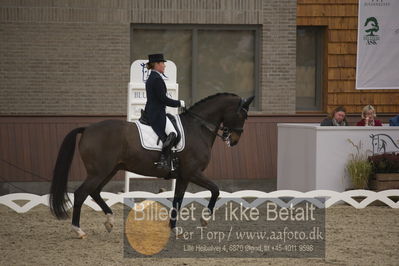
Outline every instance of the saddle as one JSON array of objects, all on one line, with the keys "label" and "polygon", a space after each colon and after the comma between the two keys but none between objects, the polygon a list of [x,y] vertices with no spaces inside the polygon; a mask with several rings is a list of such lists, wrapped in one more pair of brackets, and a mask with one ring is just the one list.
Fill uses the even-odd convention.
[{"label": "saddle", "polygon": [[[144,110],[141,110],[141,117],[137,121],[133,122],[137,125],[140,136],[141,143],[144,149],[151,150],[162,151],[162,143],[159,138],[153,130],[149,123]],[[178,152],[182,151],[185,145],[185,141],[184,130],[181,123],[179,115],[166,114],[167,117],[166,128],[165,130],[167,135],[172,132],[176,133],[177,137],[174,143],[172,144],[173,146],[172,150]]]},{"label": "saddle", "polygon": [[[173,126],[176,131],[177,135],[176,133],[177,136],[174,143],[171,145],[174,147],[179,143],[181,139],[181,135],[180,130],[178,126],[176,118],[171,114],[167,113],[166,115],[169,119]],[[139,119],[140,123],[144,124],[145,125],[150,126],[150,124],[147,119],[146,117],[146,113],[142,108],[141,110],[141,115]],[[157,144],[159,144],[160,140],[158,137]]]},{"label": "saddle", "polygon": [[139,119],[139,120],[142,124],[150,126],[148,125],[150,125],[148,121],[147,120],[145,111],[142,109],[141,110],[141,115]]}]

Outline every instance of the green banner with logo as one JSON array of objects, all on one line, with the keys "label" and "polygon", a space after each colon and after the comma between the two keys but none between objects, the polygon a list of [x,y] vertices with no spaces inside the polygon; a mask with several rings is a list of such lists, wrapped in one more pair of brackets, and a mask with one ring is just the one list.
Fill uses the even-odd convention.
[{"label": "green banner with logo", "polygon": [[358,32],[357,55],[356,89],[399,89],[399,0],[359,0]]}]

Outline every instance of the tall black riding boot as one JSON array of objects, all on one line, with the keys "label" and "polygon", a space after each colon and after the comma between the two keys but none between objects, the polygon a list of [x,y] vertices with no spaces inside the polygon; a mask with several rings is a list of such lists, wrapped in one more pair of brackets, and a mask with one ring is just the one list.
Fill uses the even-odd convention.
[{"label": "tall black riding boot", "polygon": [[171,165],[171,149],[176,139],[176,134],[172,132],[172,134],[171,132],[163,143],[162,152],[161,151],[160,161],[155,163],[155,165],[158,167],[156,168],[164,169],[170,171]]}]

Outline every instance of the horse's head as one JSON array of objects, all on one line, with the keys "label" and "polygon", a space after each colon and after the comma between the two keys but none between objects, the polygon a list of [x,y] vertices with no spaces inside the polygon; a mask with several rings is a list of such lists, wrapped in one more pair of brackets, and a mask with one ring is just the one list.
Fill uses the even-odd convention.
[{"label": "horse's head", "polygon": [[227,110],[224,116],[223,121],[223,138],[229,146],[233,146],[237,144],[243,131],[244,123],[248,116],[249,105],[253,102],[254,96],[247,98],[241,98],[240,102],[239,102],[238,106],[233,106]]}]

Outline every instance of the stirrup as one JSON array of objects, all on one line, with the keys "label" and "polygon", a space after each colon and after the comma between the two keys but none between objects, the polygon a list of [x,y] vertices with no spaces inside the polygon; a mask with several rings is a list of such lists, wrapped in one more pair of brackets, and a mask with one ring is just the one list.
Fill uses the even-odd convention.
[{"label": "stirrup", "polygon": [[170,169],[170,167],[166,161],[161,161],[157,162],[154,162],[154,165],[159,169],[171,170]]},{"label": "stirrup", "polygon": [[175,170],[171,170],[168,174],[168,175],[163,178],[166,180],[168,180],[177,179],[178,175],[177,170],[176,172],[176,168]]},{"label": "stirrup", "polygon": [[168,162],[168,158],[166,156],[162,154],[160,160],[161,161],[155,162],[154,161],[154,165],[159,169],[164,169],[170,171],[170,166]]}]

